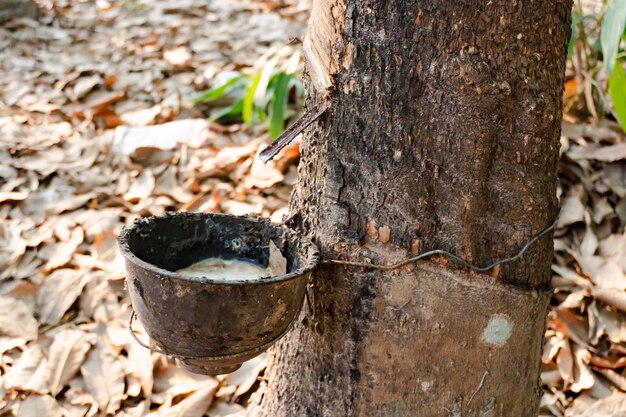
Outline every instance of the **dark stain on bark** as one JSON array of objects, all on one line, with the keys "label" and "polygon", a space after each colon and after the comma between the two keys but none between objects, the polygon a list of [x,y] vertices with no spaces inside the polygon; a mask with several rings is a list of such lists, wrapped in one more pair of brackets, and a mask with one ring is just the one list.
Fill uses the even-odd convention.
[{"label": "dark stain on bark", "polygon": [[356,390],[361,380],[361,373],[359,369],[361,363],[360,356],[360,346],[367,336],[369,329],[368,323],[370,320],[370,316],[373,310],[372,303],[376,296],[375,288],[376,288],[375,276],[371,274],[365,274],[360,280],[360,287],[356,293],[352,303],[352,308],[350,314],[352,319],[351,326],[351,339],[354,344],[354,351],[351,355],[350,368],[350,386],[352,387],[351,396],[351,403],[354,403],[357,395]]}]

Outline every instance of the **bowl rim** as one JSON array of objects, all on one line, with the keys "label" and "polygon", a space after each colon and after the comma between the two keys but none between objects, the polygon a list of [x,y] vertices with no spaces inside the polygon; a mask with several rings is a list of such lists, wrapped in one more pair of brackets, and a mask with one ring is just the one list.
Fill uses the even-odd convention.
[{"label": "bowl rim", "polygon": [[[308,238],[299,234],[285,225],[272,222],[262,216],[244,215],[232,215],[220,213],[180,212],[167,212],[163,215],[137,218],[131,224],[124,227],[117,238],[118,247],[125,260],[130,262],[136,266],[154,273],[160,276],[170,279],[195,283],[239,286],[244,285],[270,284],[294,279],[313,271],[319,264],[319,251],[316,245]],[[139,258],[130,250],[128,239],[131,233],[137,228],[147,222],[152,222],[156,220],[183,216],[203,218],[208,217],[215,219],[224,218],[237,218],[245,221],[262,222],[270,226],[280,228],[284,233],[291,234],[288,238],[298,238],[305,253],[304,265],[290,273],[272,277],[261,277],[251,280],[217,280],[204,277],[195,277],[183,275],[157,266]]]}]

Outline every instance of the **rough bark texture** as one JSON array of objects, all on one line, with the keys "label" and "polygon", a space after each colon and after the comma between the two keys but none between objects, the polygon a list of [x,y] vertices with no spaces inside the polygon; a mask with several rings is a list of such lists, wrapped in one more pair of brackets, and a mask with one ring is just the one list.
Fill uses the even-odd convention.
[{"label": "rough bark texture", "polygon": [[[552,222],[557,212],[556,181],[562,90],[570,13],[570,1],[408,1],[316,0],[314,4],[305,50],[310,103],[324,101],[331,105],[325,117],[304,136],[298,185],[292,197],[292,221],[319,245],[323,257],[389,263],[428,249],[447,249],[475,263],[484,264],[516,253],[528,239]],[[488,275],[472,273],[442,259],[387,272],[324,265],[315,275],[314,311],[302,316],[301,324],[276,347],[267,374],[267,390],[251,414],[266,416],[536,416],[539,393],[539,355],[544,326],[553,242],[546,236],[520,259]]]}]

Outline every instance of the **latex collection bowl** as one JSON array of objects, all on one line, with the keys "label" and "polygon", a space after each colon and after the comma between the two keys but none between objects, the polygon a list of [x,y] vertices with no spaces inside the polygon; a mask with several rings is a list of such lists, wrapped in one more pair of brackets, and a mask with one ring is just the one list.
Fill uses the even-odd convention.
[{"label": "latex collection bowl", "polygon": [[[139,219],[123,230],[118,239],[119,246],[125,259],[127,287],[133,308],[149,336],[160,351],[177,358],[182,366],[193,372],[205,374],[220,374],[234,371],[244,362],[263,352],[287,332],[299,313],[311,273],[318,263],[318,251],[314,244],[287,227],[256,217],[198,213],[170,213],[162,216]],[[249,280],[223,281],[185,276],[172,272],[209,257],[233,258],[251,261],[265,267],[269,263],[269,239],[276,244],[288,262],[286,275]]]}]

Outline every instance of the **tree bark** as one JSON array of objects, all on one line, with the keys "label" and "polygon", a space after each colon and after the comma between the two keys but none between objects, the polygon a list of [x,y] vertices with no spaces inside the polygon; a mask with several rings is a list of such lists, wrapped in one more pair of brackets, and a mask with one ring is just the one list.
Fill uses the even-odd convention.
[{"label": "tree bark", "polygon": [[[571,1],[431,1],[315,0],[305,46],[308,105],[330,105],[325,116],[304,134],[298,183],[291,200],[292,225],[312,237],[319,246],[323,258],[389,264],[430,249],[445,249],[479,265],[515,254],[533,236],[553,221],[557,211],[556,169],[562,108],[561,102]],[[276,417],[315,416],[537,416],[539,394],[540,357],[548,298],[553,241],[546,235],[520,259],[482,275],[441,257],[391,271],[369,270],[325,264],[315,273],[313,311],[305,309],[295,329],[274,348],[266,374],[267,385],[251,415]]]}]

